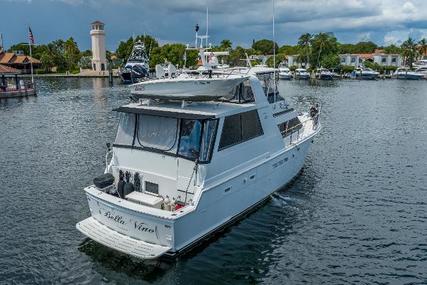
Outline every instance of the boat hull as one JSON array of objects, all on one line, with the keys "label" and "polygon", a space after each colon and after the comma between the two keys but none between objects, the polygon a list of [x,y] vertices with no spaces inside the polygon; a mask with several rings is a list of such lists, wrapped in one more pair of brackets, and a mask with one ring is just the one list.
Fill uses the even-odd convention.
[{"label": "boat hull", "polygon": [[279,72],[279,79],[284,80],[292,80],[292,74],[288,73],[283,73]]},{"label": "boat hull", "polygon": [[295,78],[297,80],[308,80],[310,79],[310,75],[296,75]]},{"label": "boat hull", "polygon": [[424,78],[424,76],[423,75],[413,74],[397,74],[396,77],[397,79],[402,80],[420,80]]},{"label": "boat hull", "polygon": [[122,83],[127,84],[133,84],[139,82],[140,80],[148,77],[148,71],[144,70],[144,72],[136,72],[130,69],[127,68],[122,70],[119,73]]},{"label": "boat hull", "polygon": [[86,190],[89,206],[93,219],[100,224],[96,227],[112,231],[111,236],[118,236],[116,232],[124,236],[115,239],[126,240],[117,244],[126,244],[128,238],[132,238],[132,245],[142,241],[144,248],[150,248],[145,251],[151,253],[135,254],[134,251],[123,249],[122,245],[116,246],[112,243],[108,243],[100,238],[101,234],[91,234],[89,230],[85,231],[78,223],[77,227],[83,234],[107,246],[140,258],[155,258],[164,254],[173,255],[189,250],[210,235],[230,224],[258,205],[276,191],[291,181],[300,172],[312,141],[313,134],[302,141],[271,157],[266,158],[253,167],[215,185],[208,186],[202,192],[196,208],[192,211],[176,218],[168,218],[150,215],[141,211],[133,210],[125,204],[129,201],[114,202],[114,197],[93,188]]},{"label": "boat hull", "polygon": [[377,80],[379,76],[378,74],[365,73],[359,74],[361,73],[356,73],[354,76],[355,79],[364,80]]}]

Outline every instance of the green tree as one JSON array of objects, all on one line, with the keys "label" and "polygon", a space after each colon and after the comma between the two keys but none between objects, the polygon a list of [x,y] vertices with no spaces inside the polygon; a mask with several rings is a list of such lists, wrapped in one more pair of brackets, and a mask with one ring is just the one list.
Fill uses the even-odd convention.
[{"label": "green tree", "polygon": [[402,51],[402,55],[403,55],[405,59],[405,62],[411,69],[414,62],[417,58],[419,54],[419,50],[418,49],[417,44],[410,36],[407,40],[402,43],[401,47]]},{"label": "green tree", "polygon": [[273,43],[273,41],[267,39],[263,39],[253,43],[252,47],[258,54],[265,55],[269,55],[273,54],[275,47],[276,52],[278,51],[278,47],[277,43]]},{"label": "green tree", "polygon": [[419,48],[419,52],[421,55],[421,57],[426,56],[427,56],[427,39],[425,38],[421,39],[418,43]]},{"label": "green tree", "polygon": [[332,53],[324,56],[323,56],[320,62],[320,66],[321,66],[328,69],[335,69],[339,67],[340,65],[340,58],[337,53],[336,55]]},{"label": "green tree", "polygon": [[311,46],[312,40],[312,35],[308,33],[301,35],[298,40],[299,56],[299,61],[305,65],[305,66],[309,63],[312,52]]},{"label": "green tree", "polygon": [[246,58],[246,52],[247,52],[243,47],[239,46],[236,47],[236,48],[231,51],[229,56],[228,59],[228,64],[230,64],[232,66],[239,66],[244,65],[244,62],[242,60]]},{"label": "green tree", "polygon": [[279,48],[278,53],[280,54],[291,55],[295,55],[299,53],[299,49],[298,46],[284,45],[283,46]]},{"label": "green tree", "polygon": [[324,59],[330,57],[337,56],[339,51],[338,48],[338,44],[337,39],[333,35],[326,33],[319,33],[312,38],[311,43],[311,51],[310,64],[312,68],[316,67],[320,67],[321,64]]},{"label": "green tree", "polygon": [[220,49],[225,50],[230,50],[232,47],[232,42],[230,40],[226,39],[225,39],[221,41],[220,45]]},{"label": "green tree", "polygon": [[123,61],[124,62],[127,60],[130,55],[132,51],[133,45],[133,38],[131,37],[126,41],[120,41],[115,53],[116,53],[117,57]]},{"label": "green tree", "polygon": [[393,44],[384,48],[384,52],[387,54],[400,54],[402,52],[400,47],[397,46]]},{"label": "green tree", "polygon": [[71,36],[70,38],[65,41],[64,46],[64,57],[66,61],[67,66],[67,70],[71,72],[79,72],[78,63],[81,57],[80,51],[77,45],[77,44]]}]

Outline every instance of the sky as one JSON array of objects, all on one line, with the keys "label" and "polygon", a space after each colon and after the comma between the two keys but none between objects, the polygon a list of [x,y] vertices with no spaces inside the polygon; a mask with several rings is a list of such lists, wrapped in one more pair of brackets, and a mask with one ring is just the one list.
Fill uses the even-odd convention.
[{"label": "sky", "polygon": [[[115,50],[119,41],[128,39],[131,35],[146,34],[154,36],[161,44],[172,42],[194,43],[194,27],[197,22],[200,26],[201,33],[205,33],[206,21],[206,7],[209,7],[209,27],[210,43],[217,44],[224,39],[230,39],[234,46],[239,45],[249,47],[254,39],[272,38],[272,21],[273,9],[272,0],[0,0],[0,31],[3,35],[5,48],[15,43],[28,41],[28,25],[30,25],[37,43],[43,44],[59,38],[65,39],[71,36],[75,39],[81,50],[90,49],[90,23],[97,19],[105,23],[107,49]],[[351,43],[370,40],[380,45],[399,44],[410,36],[416,39],[427,38],[427,0],[275,0],[275,28],[276,40],[279,45],[296,43],[299,36],[304,33],[333,32],[340,42]]]}]

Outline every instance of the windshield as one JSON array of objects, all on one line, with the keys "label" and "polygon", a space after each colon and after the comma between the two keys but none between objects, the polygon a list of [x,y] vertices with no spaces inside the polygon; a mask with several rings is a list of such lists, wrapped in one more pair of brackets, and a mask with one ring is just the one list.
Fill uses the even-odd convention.
[{"label": "windshield", "polygon": [[160,152],[182,157],[193,161],[198,159],[201,162],[210,162],[212,151],[215,140],[217,125],[217,120],[180,119],[176,118],[141,114],[123,113],[121,117],[116,138],[114,145],[116,147],[122,147],[139,148],[147,151]]}]

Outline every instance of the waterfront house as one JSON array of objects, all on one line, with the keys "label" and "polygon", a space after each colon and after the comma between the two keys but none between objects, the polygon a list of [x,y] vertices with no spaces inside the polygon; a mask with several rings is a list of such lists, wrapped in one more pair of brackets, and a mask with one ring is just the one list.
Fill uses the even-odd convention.
[{"label": "waterfront house", "polygon": [[403,67],[403,57],[399,54],[387,54],[377,49],[374,53],[356,54],[343,54],[339,55],[340,59],[341,65],[344,65],[358,67],[363,65],[365,61],[369,61],[377,64],[381,66],[388,66]]},{"label": "waterfront house", "polygon": [[18,70],[22,73],[28,74],[31,73],[31,61],[33,65],[34,70],[41,67],[41,61],[32,57],[22,54],[15,52],[8,52],[0,51],[0,64],[17,69]]}]

